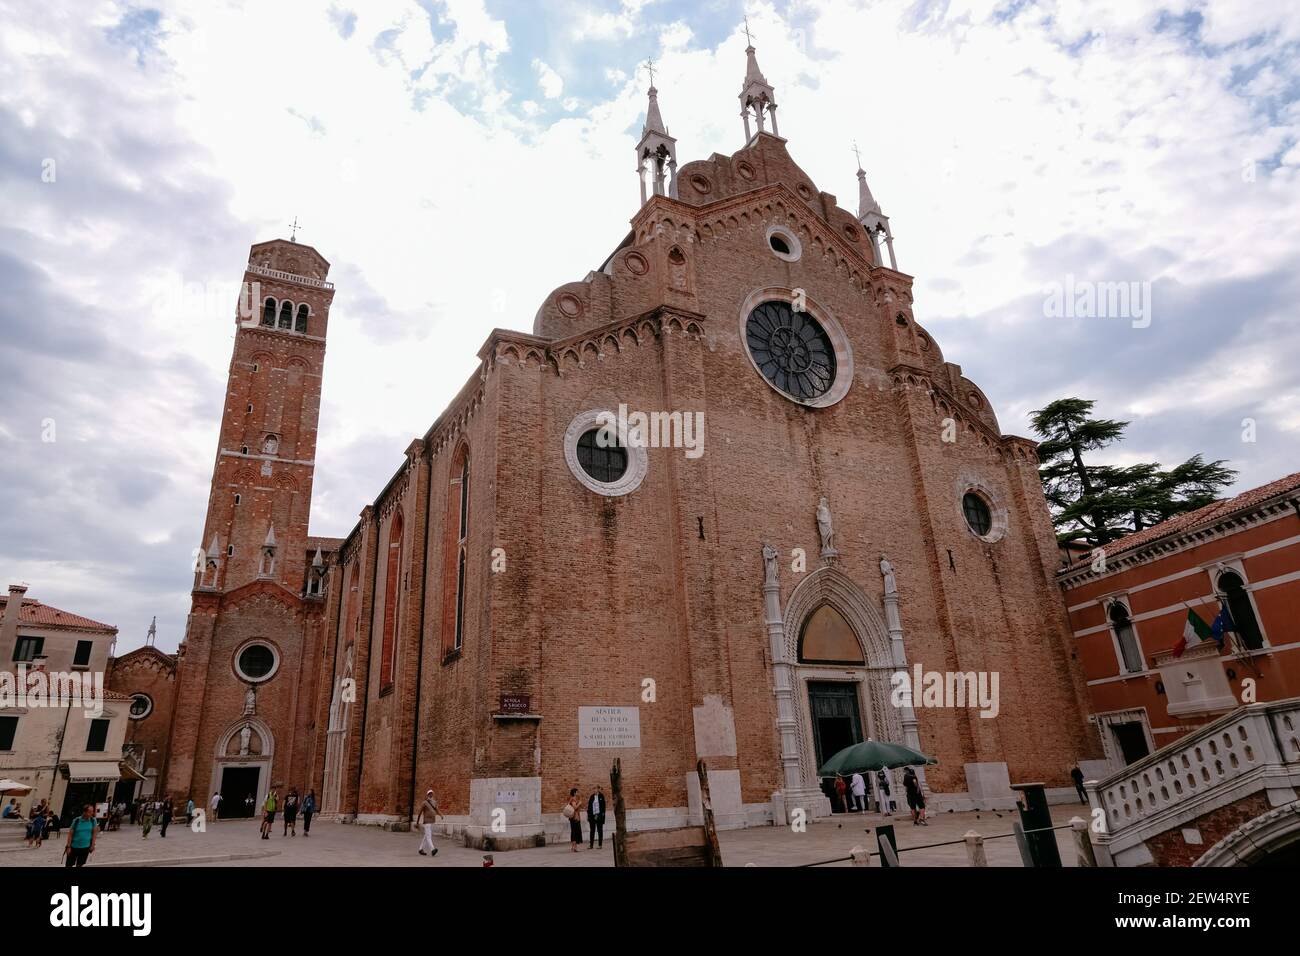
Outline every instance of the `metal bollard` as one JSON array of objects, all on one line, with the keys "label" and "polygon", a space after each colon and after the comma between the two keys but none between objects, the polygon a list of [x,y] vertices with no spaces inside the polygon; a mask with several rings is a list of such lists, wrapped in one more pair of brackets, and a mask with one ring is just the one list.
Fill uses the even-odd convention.
[{"label": "metal bollard", "polygon": [[984,838],[978,833],[972,830],[965,834],[966,849],[968,853],[969,865],[975,867],[988,867],[984,844]]}]

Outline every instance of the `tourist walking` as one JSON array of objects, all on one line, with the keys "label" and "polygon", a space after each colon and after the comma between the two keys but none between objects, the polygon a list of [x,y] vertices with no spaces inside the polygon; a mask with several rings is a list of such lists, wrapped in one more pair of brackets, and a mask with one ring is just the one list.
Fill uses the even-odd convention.
[{"label": "tourist walking", "polygon": [[291,789],[286,797],[283,808],[284,817],[283,836],[291,835],[296,837],[297,833],[296,825],[299,808],[299,798],[295,789]]},{"label": "tourist walking", "polygon": [[210,815],[210,822],[215,822],[219,819],[220,813],[220,807],[224,797],[218,792],[214,792],[209,803]]},{"label": "tourist walking", "polygon": [[850,784],[854,812],[865,812],[866,808],[866,784],[861,772],[854,772],[851,777]]},{"label": "tourist walking", "polygon": [[64,852],[66,867],[82,867],[94,849],[97,828],[94,816],[95,809],[93,804],[86,804],[81,815],[73,820],[70,826]]},{"label": "tourist walking", "polygon": [[847,812],[847,803],[846,799],[847,785],[842,775],[837,772],[834,782],[834,787],[839,810],[841,812]]},{"label": "tourist walking", "polygon": [[264,815],[261,827],[261,835],[262,839],[270,839],[270,834],[274,823],[278,805],[278,795],[274,787],[269,791],[264,804]]},{"label": "tourist walking", "polygon": [[174,813],[173,800],[169,797],[163,803],[159,813],[160,833],[160,837],[165,838],[167,829],[173,819]]},{"label": "tourist walking", "polygon": [[142,838],[147,838],[154,824],[154,811],[152,803],[144,805],[141,809],[140,816],[142,832]]},{"label": "tourist walking", "polygon": [[304,828],[304,837],[309,837],[312,817],[317,810],[314,790],[310,790],[304,800],[302,806],[302,812]]},{"label": "tourist walking", "polygon": [[913,767],[907,767],[904,773],[904,786],[909,808],[912,812],[914,825],[929,825],[925,819],[925,802],[918,776]]},{"label": "tourist walking", "polygon": [[1084,775],[1080,768],[1076,764],[1070,772],[1070,775],[1073,781],[1081,803],[1086,804],[1088,803],[1087,795],[1084,786]]},{"label": "tourist walking", "polygon": [[191,826],[192,825],[195,812],[195,804],[192,796],[187,797],[185,812],[186,818],[186,825]]},{"label": "tourist walking", "polygon": [[589,830],[589,847],[603,848],[603,825],[605,821],[607,804],[602,787],[598,784],[595,792],[590,795],[587,804],[587,814]]},{"label": "tourist walking", "polygon": [[[434,792],[431,788],[426,793],[424,801],[417,815],[415,823],[423,828],[423,837],[418,851],[420,855],[437,856],[438,850],[433,844],[433,828],[437,818],[441,815],[436,802]],[[429,847],[427,853],[425,847]]]},{"label": "tourist walking", "polygon": [[253,793],[249,793],[245,800],[246,815],[250,817],[254,816],[255,810],[255,801]]},{"label": "tourist walking", "polygon": [[582,840],[580,804],[578,794],[578,789],[574,786],[569,793],[569,798],[562,811],[564,817],[569,822],[570,832],[571,851],[577,853]]}]

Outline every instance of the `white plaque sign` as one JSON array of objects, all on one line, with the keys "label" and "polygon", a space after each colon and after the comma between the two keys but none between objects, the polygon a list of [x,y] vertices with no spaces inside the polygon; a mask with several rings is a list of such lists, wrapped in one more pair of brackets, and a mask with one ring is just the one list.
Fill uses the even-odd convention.
[{"label": "white plaque sign", "polygon": [[587,706],[578,708],[579,734],[579,747],[583,749],[640,749],[639,707],[617,707]]}]

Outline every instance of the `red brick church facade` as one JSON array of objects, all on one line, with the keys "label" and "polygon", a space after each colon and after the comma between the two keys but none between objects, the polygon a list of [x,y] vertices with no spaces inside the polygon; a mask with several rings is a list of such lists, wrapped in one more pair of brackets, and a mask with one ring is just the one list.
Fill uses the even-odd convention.
[{"label": "red brick church facade", "polygon": [[[620,757],[633,826],[675,826],[698,814],[697,758],[708,762],[713,806],[722,826],[785,820],[794,808],[826,812],[816,767],[841,746],[867,737],[905,742],[938,758],[925,780],[939,806],[991,805],[1009,799],[1008,780],[1068,788],[1070,766],[1100,754],[1084,719],[1087,697],[1055,578],[1056,548],[1032,441],[1002,434],[988,400],[915,321],[910,278],[895,267],[892,231],[859,170],[859,214],[845,211],[795,164],[776,128],[776,97],[750,50],[742,92],[744,147],[680,167],[653,90],[638,152],[643,198],[626,237],[594,272],[556,289],[541,305],[530,333],[495,329],[479,351],[479,366],[340,543],[306,537],[329,288],[315,251],[287,241],[255,245],[248,274],[271,309],[240,324],[205,536],[207,548],[179,672],[167,783],[174,789],[220,790],[225,772],[266,767],[262,782],[316,788],[327,815],[401,826],[430,787],[470,841],[505,846],[532,843],[553,824],[571,785],[588,792]],[[913,669],[998,675],[998,715],[987,720],[973,707],[895,706],[889,675]],[[616,448],[601,443],[602,412],[618,422]],[[635,415],[657,413],[657,446]]]}]

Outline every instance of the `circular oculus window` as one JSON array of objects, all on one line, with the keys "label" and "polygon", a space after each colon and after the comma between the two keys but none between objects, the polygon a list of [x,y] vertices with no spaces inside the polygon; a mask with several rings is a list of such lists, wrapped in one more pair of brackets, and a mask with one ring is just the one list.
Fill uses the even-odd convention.
[{"label": "circular oculus window", "polygon": [[792,262],[800,259],[802,250],[800,240],[789,230],[780,226],[770,226],[766,232],[765,239],[773,253],[783,260]]},{"label": "circular oculus window", "polygon": [[262,683],[272,678],[278,669],[279,659],[278,654],[271,645],[261,642],[254,642],[246,645],[237,653],[235,660],[235,669],[237,676],[248,683]]},{"label": "circular oculus window", "polygon": [[794,308],[793,292],[772,288],[750,294],[741,315],[741,331],[751,363],[771,387],[790,400],[812,407],[829,407],[842,399],[849,389],[853,374],[852,352],[846,336],[834,318],[804,296],[799,303],[802,310]]},{"label": "circular oculus window", "polygon": [[153,702],[148,696],[142,693],[138,693],[131,696],[131,702],[129,706],[129,715],[132,720],[139,720],[145,718],[150,714],[153,708]]},{"label": "circular oculus window", "polygon": [[587,489],[607,497],[620,497],[638,489],[648,470],[648,458],[645,446],[636,435],[629,441],[627,421],[620,422],[614,412],[590,409],[577,415],[566,430],[564,448],[566,463],[574,477]]},{"label": "circular oculus window", "polygon": [[754,309],[746,325],[746,341],[752,357],[760,372],[774,387],[800,401],[813,400],[827,393],[834,382],[836,370],[835,351],[829,337],[819,323],[809,314],[794,311],[788,302],[766,302]]}]

